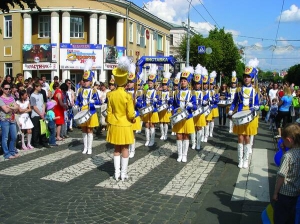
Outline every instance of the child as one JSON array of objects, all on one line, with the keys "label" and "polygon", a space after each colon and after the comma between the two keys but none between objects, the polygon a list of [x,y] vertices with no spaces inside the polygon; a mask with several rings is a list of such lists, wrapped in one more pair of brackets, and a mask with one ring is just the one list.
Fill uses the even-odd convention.
[{"label": "child", "polygon": [[[16,102],[19,106],[19,113],[20,115],[19,120],[20,126],[22,133],[21,132],[22,142],[22,149],[25,150],[32,149],[35,147],[31,146],[32,131],[33,125],[33,124],[30,118],[29,114],[31,111],[31,109],[28,97],[26,90],[21,90],[19,94],[20,99]],[[24,134],[27,132],[27,147],[25,143],[25,138]]]},{"label": "child", "polygon": [[299,194],[300,184],[300,128],[298,124],[290,124],[284,128],[281,134],[283,141],[284,146],[290,148],[282,157],[281,164],[278,172],[277,177],[273,198],[275,202],[274,209],[274,224],[285,223],[295,223],[296,205]]},{"label": "child", "polygon": [[56,125],[54,121],[56,119],[60,119],[60,116],[55,117],[55,113],[54,113],[53,109],[56,105],[56,101],[52,100],[47,102],[47,108],[46,119],[48,122],[48,128],[50,132],[49,143],[50,146],[58,146],[58,144],[56,144],[56,137],[55,139],[56,133]]},{"label": "child", "polygon": [[276,129],[275,120],[276,117],[278,113],[278,108],[277,99],[275,98],[273,99],[272,100],[272,101],[270,109],[270,125],[269,129],[271,130],[273,126],[273,129]]}]

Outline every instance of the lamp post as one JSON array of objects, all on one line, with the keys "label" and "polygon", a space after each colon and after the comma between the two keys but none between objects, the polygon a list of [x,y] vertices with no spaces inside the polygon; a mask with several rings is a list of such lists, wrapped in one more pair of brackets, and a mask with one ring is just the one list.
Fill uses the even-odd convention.
[{"label": "lamp post", "polygon": [[190,45],[190,19],[189,15],[190,11],[190,7],[192,2],[192,0],[190,0],[189,4],[188,13],[188,21],[187,36],[187,44],[186,49],[187,47],[186,52],[186,66],[189,66],[189,61]]}]

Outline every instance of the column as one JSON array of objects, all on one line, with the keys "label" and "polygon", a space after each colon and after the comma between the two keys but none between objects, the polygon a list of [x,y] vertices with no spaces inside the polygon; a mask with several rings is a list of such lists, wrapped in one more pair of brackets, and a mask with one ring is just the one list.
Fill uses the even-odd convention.
[{"label": "column", "polygon": [[123,46],[124,44],[124,39],[123,41],[124,35],[124,19],[122,18],[123,19],[119,19],[117,23],[116,32],[116,46]]},{"label": "column", "polygon": [[59,58],[60,48],[59,43],[60,45],[59,36],[59,13],[57,12],[52,12],[51,15],[51,43],[56,44],[57,44],[56,53],[56,57],[57,69],[51,71],[51,80],[55,79],[54,78],[54,76],[59,76],[59,69],[60,71],[59,64],[60,63]]},{"label": "column", "polygon": [[[165,39],[164,44],[165,42],[164,47],[164,56],[169,56],[169,40],[165,34],[165,38],[163,39]],[[165,64],[164,69],[165,71],[169,71],[170,67],[170,66],[169,64]]]},{"label": "column", "polygon": [[[62,43],[70,43],[70,13],[68,12],[63,12],[62,17]],[[70,75],[69,76],[70,71],[68,70],[62,70],[62,81],[65,81]]]},{"label": "column", "polygon": [[[24,44],[32,44],[32,19],[30,14],[24,13],[23,20],[23,24],[24,28],[23,35],[24,39],[23,40]],[[28,79],[28,78],[32,77],[32,71],[24,71],[24,79]]]},{"label": "column", "polygon": [[[99,35],[99,39],[98,43],[102,45],[102,50],[105,44],[106,46],[107,32],[107,16],[105,15],[100,15],[99,18]],[[102,82],[106,82],[104,81],[108,80],[107,73],[108,72],[103,69],[103,60],[104,62],[103,54],[101,54],[101,59],[100,57],[101,63],[101,68],[99,76],[99,81]]]},{"label": "column", "polygon": [[150,32],[149,40],[148,43],[149,41],[148,51],[148,55],[151,56],[152,56],[152,52],[153,40],[153,34],[151,30]]},{"label": "column", "polygon": [[[90,15],[89,28],[89,43],[92,44],[97,44],[97,14],[94,13]],[[98,80],[97,74],[97,70],[94,70],[94,79],[97,80]]]}]

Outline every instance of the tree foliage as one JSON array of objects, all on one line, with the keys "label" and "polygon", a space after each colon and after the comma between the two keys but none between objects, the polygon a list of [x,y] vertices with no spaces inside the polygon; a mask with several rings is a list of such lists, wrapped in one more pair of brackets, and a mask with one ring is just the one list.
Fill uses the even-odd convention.
[{"label": "tree foliage", "polygon": [[0,9],[1,9],[3,13],[8,12],[10,11],[10,7],[14,8],[16,4],[17,5],[22,9],[25,9],[24,3],[25,4],[32,10],[35,8],[37,8],[40,12],[41,10],[41,8],[37,5],[36,0],[1,0],[0,3]]},{"label": "tree foliage", "polygon": [[289,68],[290,69],[286,72],[288,73],[284,78],[284,80],[289,82],[290,83],[294,83],[294,84],[299,86],[300,84],[300,64],[296,64],[298,65],[295,65]]},{"label": "tree foliage", "polygon": [[[235,45],[231,33],[225,33],[224,29],[219,30],[216,28],[209,32],[209,37],[205,38],[201,35],[195,35],[190,38],[190,65],[195,67],[198,63],[207,68],[209,72],[215,70],[219,75],[221,71],[225,76],[231,77],[232,71],[236,70],[238,75],[242,76],[244,69],[244,64],[240,61],[241,57],[239,53],[238,49]],[[182,58],[186,60],[186,55],[187,37],[184,37],[181,42],[179,46],[179,54]],[[198,54],[198,46],[204,46],[209,47],[213,50],[211,54]]]}]

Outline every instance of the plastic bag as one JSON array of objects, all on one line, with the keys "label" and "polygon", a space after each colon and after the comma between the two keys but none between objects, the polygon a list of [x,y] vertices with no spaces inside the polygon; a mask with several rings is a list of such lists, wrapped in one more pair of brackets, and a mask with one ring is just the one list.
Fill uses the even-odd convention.
[{"label": "plastic bag", "polygon": [[45,121],[41,119],[40,122],[40,129],[41,135],[48,133],[47,132],[47,125]]}]

